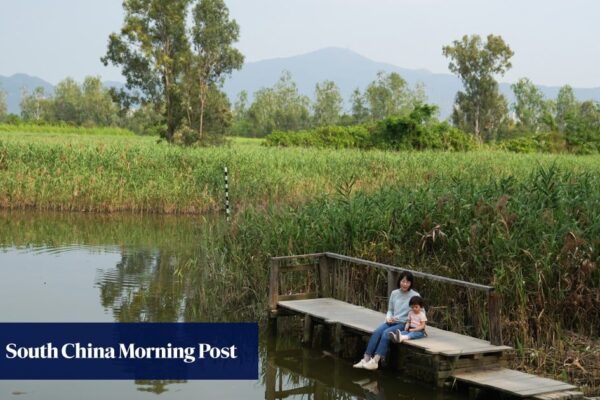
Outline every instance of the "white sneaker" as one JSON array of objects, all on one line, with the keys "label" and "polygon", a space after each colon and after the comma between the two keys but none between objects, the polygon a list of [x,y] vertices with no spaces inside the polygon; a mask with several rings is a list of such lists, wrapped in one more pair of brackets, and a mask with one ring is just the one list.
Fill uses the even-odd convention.
[{"label": "white sneaker", "polygon": [[406,335],[400,335],[400,342],[410,340],[410,337]]},{"label": "white sneaker", "polygon": [[365,363],[363,367],[363,368],[369,370],[377,370],[378,368],[378,362],[373,359],[372,359]]},{"label": "white sneaker", "polygon": [[361,359],[361,360],[352,366],[355,368],[364,368],[364,367],[366,363],[364,359]]},{"label": "white sneaker", "polygon": [[400,330],[395,330],[397,331],[390,332],[389,335],[392,341],[392,342],[396,343],[400,343],[401,341],[400,336]]}]

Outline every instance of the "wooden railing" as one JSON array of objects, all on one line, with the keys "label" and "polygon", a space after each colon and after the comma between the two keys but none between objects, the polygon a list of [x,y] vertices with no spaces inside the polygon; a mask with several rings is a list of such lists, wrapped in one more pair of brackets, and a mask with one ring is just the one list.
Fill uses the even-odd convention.
[{"label": "wooden railing", "polygon": [[[410,271],[415,277],[482,292],[487,296],[487,311],[489,323],[489,340],[493,345],[502,345],[501,308],[501,298],[492,286],[484,285],[408,269],[333,253],[321,253],[276,257],[271,258],[269,290],[269,312],[272,317],[277,317],[277,305],[278,301],[307,299],[321,297],[331,297],[332,293],[331,271],[333,263],[341,261],[387,271],[387,294],[396,288],[397,280],[401,272]],[[316,290],[299,293],[290,293],[280,294],[280,284],[281,276],[288,272],[312,272],[316,278]],[[313,261],[303,264],[293,264],[302,259]]]}]

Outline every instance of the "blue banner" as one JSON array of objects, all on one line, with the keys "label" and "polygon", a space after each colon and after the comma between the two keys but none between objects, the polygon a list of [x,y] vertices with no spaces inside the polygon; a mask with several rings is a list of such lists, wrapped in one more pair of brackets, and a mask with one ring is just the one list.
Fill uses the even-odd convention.
[{"label": "blue banner", "polygon": [[0,323],[0,379],[6,380],[35,379],[84,379],[88,380],[105,379],[157,379],[182,380],[209,379],[213,380],[232,379],[258,380],[258,325],[254,323]]}]

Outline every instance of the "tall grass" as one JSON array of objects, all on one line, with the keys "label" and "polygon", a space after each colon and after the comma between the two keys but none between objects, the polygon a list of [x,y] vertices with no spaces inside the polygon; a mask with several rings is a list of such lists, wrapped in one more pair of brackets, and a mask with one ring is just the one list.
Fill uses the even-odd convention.
[{"label": "tall grass", "polygon": [[264,208],[271,205],[299,205],[323,194],[336,193],[337,188],[351,182],[354,188],[369,192],[381,188],[408,187],[426,187],[431,179],[446,181],[469,179],[482,182],[491,177],[512,176],[518,181],[539,165],[547,166],[555,163],[574,173],[582,172],[597,173],[600,167],[596,157],[580,157],[537,155],[524,156],[500,152],[479,152],[459,154],[439,153],[405,153],[351,150],[343,151],[292,148],[288,149],[267,148],[250,144],[216,148],[183,148],[157,143],[153,138],[69,135],[65,137],[38,135],[0,134],[0,208],[33,208],[42,210],[113,211],[127,211],[151,213],[200,213],[221,210],[223,201],[223,166],[230,169],[230,195],[234,208],[240,211],[248,207]]},{"label": "tall grass", "polygon": [[0,124],[0,133],[19,133],[42,134],[66,134],[89,135],[101,135],[124,136],[132,136],[135,134],[129,130],[117,127],[86,127],[65,125],[44,125],[24,123],[22,124]]}]

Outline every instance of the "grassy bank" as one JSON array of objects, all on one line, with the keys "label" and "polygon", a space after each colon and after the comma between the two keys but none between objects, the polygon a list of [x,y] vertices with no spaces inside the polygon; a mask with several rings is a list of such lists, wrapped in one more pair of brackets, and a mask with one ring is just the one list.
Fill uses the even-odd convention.
[{"label": "grassy bank", "polygon": [[[588,394],[600,391],[600,346],[597,341],[600,323],[600,250],[600,159],[596,156],[523,155],[486,151],[468,153],[345,151],[292,148],[266,148],[251,142],[237,143],[221,148],[188,149],[159,144],[153,139],[74,137],[67,142],[58,137],[34,141],[19,135],[0,135],[0,205],[6,208],[174,213],[195,213],[220,210],[222,202],[222,166],[230,167],[231,196],[235,211],[229,230],[205,237],[207,252],[196,262],[191,262],[176,272],[193,277],[211,272],[237,288],[233,303],[259,311],[266,305],[268,256],[333,251],[495,286],[503,296],[504,339],[518,350],[514,366],[582,384]],[[469,293],[451,293],[442,288],[421,286],[421,290],[448,326],[477,334],[486,334],[485,320],[477,314],[483,307]],[[359,293],[368,287],[377,292],[373,298],[385,298],[384,276],[356,274],[354,292]]]},{"label": "grassy bank", "polygon": [[598,173],[600,169],[597,157],[580,157],[537,155],[523,156],[500,152],[480,152],[456,154],[431,152],[413,153],[350,150],[344,151],[292,148],[286,149],[268,148],[249,142],[218,148],[184,148],[156,143],[156,138],[68,135],[0,134],[0,208],[33,208],[43,210],[95,211],[105,212],[120,211],[163,213],[202,213],[221,209],[223,196],[223,166],[230,169],[231,197],[234,208],[239,211],[249,207],[265,208],[270,205],[299,205],[324,194],[333,194],[348,187],[369,191],[380,188],[424,186],[432,179],[447,181],[470,179],[480,182],[510,176],[518,181],[538,167],[555,164],[574,173]]}]

